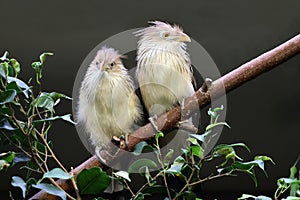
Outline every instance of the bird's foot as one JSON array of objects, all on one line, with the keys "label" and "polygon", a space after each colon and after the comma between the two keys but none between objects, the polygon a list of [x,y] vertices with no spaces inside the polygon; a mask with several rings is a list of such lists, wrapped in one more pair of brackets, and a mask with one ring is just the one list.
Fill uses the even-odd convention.
[{"label": "bird's foot", "polygon": [[112,142],[118,146],[122,149],[126,149],[128,145],[128,134],[124,134],[126,135],[122,135],[118,137],[119,136],[113,136],[112,138]]},{"label": "bird's foot", "polygon": [[105,164],[107,164],[107,161],[110,161],[114,159],[119,152],[120,150],[119,148],[115,149],[117,148],[109,148],[109,144],[108,146],[99,146],[95,147],[95,154],[96,156],[100,161],[101,162]]},{"label": "bird's foot", "polygon": [[201,91],[203,92],[207,92],[210,88],[212,84],[213,80],[212,82],[212,79],[208,78],[205,78],[204,82],[201,87]]},{"label": "bird's foot", "polygon": [[153,116],[148,118],[149,121],[156,132],[159,132],[157,125],[156,126],[155,122],[157,119],[157,115],[153,115]]}]

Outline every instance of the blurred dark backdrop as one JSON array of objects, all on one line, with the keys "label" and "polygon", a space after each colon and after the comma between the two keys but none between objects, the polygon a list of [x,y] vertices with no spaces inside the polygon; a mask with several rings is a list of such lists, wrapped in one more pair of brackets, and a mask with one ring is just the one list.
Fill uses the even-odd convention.
[{"label": "blurred dark backdrop", "polygon": [[[71,96],[76,73],[86,55],[99,43],[112,35],[128,29],[147,26],[147,21],[157,19],[180,24],[189,35],[203,46],[214,60],[222,74],[229,72],[240,65],[283,42],[299,33],[300,23],[300,1],[294,0],[279,1],[269,0],[262,1],[258,0],[246,1],[231,0],[223,1],[206,1],[202,0],[186,1],[140,1],[136,0],[126,1],[98,1],[94,0],[77,2],[71,1],[0,1],[0,55],[6,50],[10,51],[10,56],[19,60],[22,65],[22,77],[26,81],[33,73],[30,65],[32,61],[37,60],[40,53],[46,51],[54,52],[55,56],[48,58],[45,69],[43,89],[49,91],[53,90],[65,93]],[[288,176],[289,168],[299,155],[299,129],[300,110],[299,106],[300,94],[299,86],[300,56],[298,55],[270,72],[265,74],[235,90],[227,95],[227,121],[232,128],[223,132],[219,143],[245,142],[252,149],[251,156],[262,154],[270,155],[275,161],[276,165],[267,164],[268,178],[259,173],[259,185],[256,189],[250,178],[245,175],[212,181],[203,185],[203,189],[206,199],[225,199],[226,194],[230,200],[239,197],[242,193],[263,194],[272,194],[276,187],[276,179],[282,176]],[[54,127],[51,135],[57,155],[67,167],[76,166],[89,157],[89,153],[84,149],[74,127],[66,123],[58,122]],[[7,199],[10,186],[10,175],[18,173],[16,168],[8,173],[0,172],[0,199]],[[70,113],[72,109],[72,102],[63,102],[58,113]]]}]

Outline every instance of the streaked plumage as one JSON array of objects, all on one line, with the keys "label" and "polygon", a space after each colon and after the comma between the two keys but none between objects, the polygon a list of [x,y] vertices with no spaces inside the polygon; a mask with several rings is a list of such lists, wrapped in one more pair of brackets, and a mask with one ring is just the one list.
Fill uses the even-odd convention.
[{"label": "streaked plumage", "polygon": [[111,48],[104,47],[100,49],[88,68],[80,89],[80,93],[79,100],[77,117],[79,124],[83,125],[92,145],[97,147],[107,145],[111,140],[113,136],[118,136],[130,133],[135,122],[141,118],[141,106],[138,97],[135,95],[133,83],[126,69],[123,65],[121,58],[124,58],[117,51]]},{"label": "streaked plumage", "polygon": [[150,22],[153,25],[136,32],[135,35],[139,37],[137,55],[137,67],[136,76],[139,83],[143,101],[150,116],[159,115],[169,110],[185,98],[191,95],[195,92],[193,85],[193,74],[190,59],[188,54],[186,51],[186,46],[185,42],[190,42],[190,38],[185,34],[181,28],[176,25],[172,26],[166,23],[158,21]]}]

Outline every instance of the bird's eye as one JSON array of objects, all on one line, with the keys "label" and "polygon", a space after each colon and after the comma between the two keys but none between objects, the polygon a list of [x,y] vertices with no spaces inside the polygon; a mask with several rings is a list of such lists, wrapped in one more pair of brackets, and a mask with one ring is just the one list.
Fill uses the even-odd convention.
[{"label": "bird's eye", "polygon": [[112,67],[116,64],[114,62],[109,65]]},{"label": "bird's eye", "polygon": [[97,67],[99,64],[99,62],[97,60],[96,63]]},{"label": "bird's eye", "polygon": [[167,32],[161,32],[160,35],[160,37],[164,39],[168,37],[169,37],[170,34]]}]

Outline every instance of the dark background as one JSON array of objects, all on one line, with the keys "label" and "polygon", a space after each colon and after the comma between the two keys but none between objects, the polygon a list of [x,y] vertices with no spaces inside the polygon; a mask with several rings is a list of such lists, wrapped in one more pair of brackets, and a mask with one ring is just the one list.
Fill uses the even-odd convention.
[{"label": "dark background", "polygon": [[[72,89],[77,71],[86,55],[100,42],[113,35],[125,30],[140,27],[147,26],[147,21],[158,19],[181,25],[187,33],[204,47],[214,60],[222,75],[299,33],[300,17],[300,1],[295,0],[277,1],[272,0],[264,1],[257,0],[247,1],[232,0],[222,1],[206,1],[202,0],[192,1],[140,1],[136,0],[119,2],[115,1],[98,1],[92,0],[79,3],[72,1],[2,1],[0,3],[0,55],[6,50],[10,51],[10,56],[19,60],[22,64],[22,79],[27,80],[33,73],[30,65],[32,61],[38,60],[39,54],[46,51],[54,52],[55,56],[48,59],[44,73],[43,89],[47,91],[57,91],[72,95]],[[299,124],[300,112],[299,105],[300,95],[299,88],[300,56],[298,55],[275,69],[238,88],[227,95],[227,121],[232,128],[223,132],[219,143],[227,143],[244,142],[252,149],[251,156],[265,154],[273,158],[277,165],[267,164],[268,178],[258,171],[259,185],[256,189],[254,184],[248,176],[244,175],[207,182],[202,186],[207,199],[217,198],[222,199],[234,199],[243,193],[260,194],[273,194],[275,190],[277,177],[288,176],[290,167],[299,155]],[[81,143],[74,127],[64,122],[58,122],[54,128],[50,137],[54,143],[54,150],[60,159],[67,167],[76,166],[89,157],[89,153],[85,149]],[[10,185],[10,175],[18,173],[16,168],[6,173],[0,172],[1,199],[6,199]],[[72,102],[63,102],[58,113],[70,113],[72,109]]]}]

